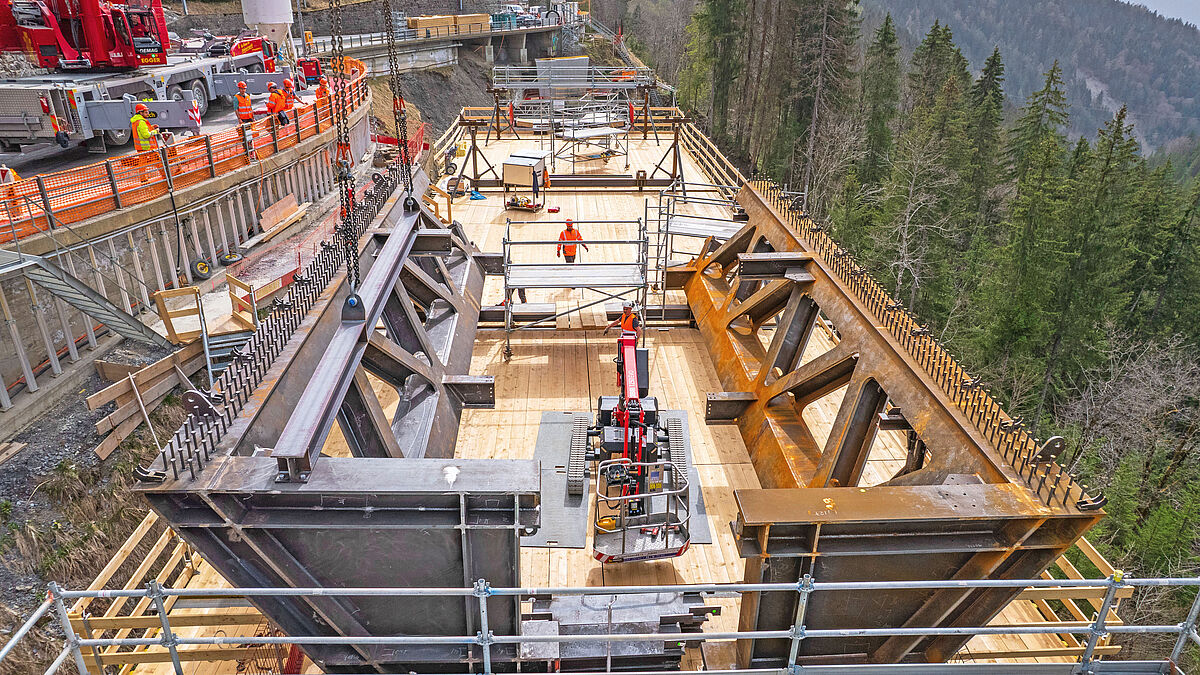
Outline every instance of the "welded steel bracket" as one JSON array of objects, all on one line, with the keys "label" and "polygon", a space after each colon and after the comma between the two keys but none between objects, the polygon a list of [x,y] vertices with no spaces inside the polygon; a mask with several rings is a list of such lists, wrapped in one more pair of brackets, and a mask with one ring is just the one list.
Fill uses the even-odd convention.
[{"label": "welded steel bracket", "polygon": [[729,423],[734,422],[750,405],[758,399],[757,395],[750,392],[722,392],[709,392],[706,397],[705,418],[706,423],[710,424]]},{"label": "welded steel bracket", "polygon": [[444,386],[460,400],[464,408],[495,408],[495,385],[494,376],[446,375],[442,380]]}]

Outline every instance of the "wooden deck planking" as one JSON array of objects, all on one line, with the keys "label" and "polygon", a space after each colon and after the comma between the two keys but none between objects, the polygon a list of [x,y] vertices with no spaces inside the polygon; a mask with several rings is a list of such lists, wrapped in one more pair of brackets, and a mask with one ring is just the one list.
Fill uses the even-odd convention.
[{"label": "wooden deck planking", "polygon": [[[520,555],[520,577],[522,586],[661,584],[742,581],[744,568],[728,528],[737,513],[733,490],[760,486],[737,428],[732,425],[707,426],[702,419],[706,393],[721,388],[701,337],[695,329],[676,329],[647,332],[647,345],[651,351],[651,391],[665,408],[687,411],[695,465],[703,491],[714,544],[693,546],[681,557],[665,561],[602,566],[591,557],[590,540],[586,549],[522,548]],[[504,332],[481,330],[475,342],[471,372],[496,377],[496,409],[463,410],[456,455],[463,458],[532,458],[542,410],[594,411],[597,396],[615,391],[614,336],[577,328],[596,324],[604,309],[600,306],[587,315],[566,319],[562,331],[527,331],[513,334],[514,357],[508,362],[503,361]],[[542,197],[548,206],[559,206],[559,213],[504,212],[500,190],[484,191],[486,200],[455,199],[454,213],[478,248],[488,252],[501,252],[506,218],[548,223],[517,226],[517,238],[556,239],[561,220],[639,219],[657,202],[657,191],[570,191],[552,186]],[[903,465],[906,453],[903,433],[881,432],[864,471],[863,484],[883,482]],[[1063,646],[1055,636],[977,636],[964,652],[1030,648],[1043,649]],[[663,135],[661,144],[630,138],[630,174],[642,168],[649,172],[669,146],[669,135]],[[840,391],[807,408],[805,416],[819,442],[826,438],[841,399]],[[583,289],[530,289],[528,300],[577,307],[601,296]],[[737,598],[714,598],[708,602],[722,605],[722,615],[709,620],[706,631],[736,630],[738,619]],[[598,245],[580,253],[580,262],[627,262],[628,246]],[[1016,600],[995,621],[1005,623],[1043,620],[1032,602]],[[537,141],[508,139],[492,143],[483,151],[497,167],[513,149],[538,147]],[[626,224],[580,224],[586,239],[631,238]],[[803,360],[809,360],[833,346],[834,341],[818,328]],[[206,564],[189,586],[216,587],[228,585]],[[528,262],[557,263],[552,244],[520,253]],[[498,304],[503,298],[503,282],[492,276],[485,285],[483,305]],[[236,667],[230,662],[186,666],[186,673],[233,673]],[[395,407],[395,393],[385,384],[374,382],[379,399],[389,415]],[[702,215],[727,215],[714,205],[688,204],[680,212]],[[349,454],[336,426],[324,450],[332,454]],[[579,164],[590,172],[624,172],[614,161]],[[708,180],[684,153],[684,173],[688,180]],[[702,240],[680,238],[675,248],[698,251]],[[167,673],[170,667],[157,666],[144,672]],[[670,302],[683,302],[682,295],[672,291]],[[568,171],[569,163],[560,162],[557,171]],[[234,627],[252,633],[254,627]]]}]

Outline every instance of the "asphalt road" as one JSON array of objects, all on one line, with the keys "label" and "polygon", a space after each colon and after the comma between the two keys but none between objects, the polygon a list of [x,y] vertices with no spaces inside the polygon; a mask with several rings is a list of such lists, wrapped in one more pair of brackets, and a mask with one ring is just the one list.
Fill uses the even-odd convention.
[{"label": "asphalt road", "polygon": [[[105,159],[132,153],[135,145],[131,142],[122,147],[109,147],[106,154],[91,154],[83,143],[64,149],[55,144],[41,144],[25,146],[21,153],[0,153],[0,163],[16,170],[23,179],[37,175],[101,162]],[[205,133],[216,132],[236,126],[236,119],[233,106],[214,101],[210,105],[209,114],[203,118],[201,131]],[[259,108],[266,99],[266,94],[253,97],[255,109]]]}]

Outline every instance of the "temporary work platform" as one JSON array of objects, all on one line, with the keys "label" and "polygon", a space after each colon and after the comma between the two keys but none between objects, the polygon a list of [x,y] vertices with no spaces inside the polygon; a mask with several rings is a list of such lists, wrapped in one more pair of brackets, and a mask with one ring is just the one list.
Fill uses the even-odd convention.
[{"label": "temporary work platform", "polygon": [[[514,320],[512,301],[505,302],[506,354],[511,355],[511,334],[515,331],[537,327],[564,315],[612,300],[631,299],[638,303],[639,309],[644,308],[647,299],[649,254],[646,222],[640,218],[632,221],[612,220],[572,220],[573,224],[586,227],[599,226],[614,226],[634,233],[632,237],[616,239],[589,239],[564,242],[557,239],[514,239],[514,227],[550,231],[564,228],[566,221],[514,221],[507,218],[503,243],[503,272],[505,299],[511,299],[514,291],[533,289],[585,289],[601,294],[601,298],[555,314],[518,325]],[[564,263],[544,262],[536,255],[524,256],[524,252],[545,251],[564,245],[616,247],[618,261]]]}]

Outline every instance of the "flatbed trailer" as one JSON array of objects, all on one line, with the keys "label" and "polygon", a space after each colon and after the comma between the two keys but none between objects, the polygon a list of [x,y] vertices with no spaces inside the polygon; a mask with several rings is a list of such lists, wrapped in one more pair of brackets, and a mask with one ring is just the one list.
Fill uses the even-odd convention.
[{"label": "flatbed trailer", "polygon": [[208,112],[210,103],[221,96],[230,97],[236,94],[238,80],[246,81],[250,93],[265,93],[269,81],[281,85],[291,71],[267,73],[263,52],[223,56],[169,56],[167,64],[128,72],[84,73],[62,72],[0,80],[0,150],[15,151],[22,145],[57,142],[65,146],[84,141],[92,152],[104,152],[107,146],[122,146],[130,141],[129,119],[136,101],[146,102],[153,122],[165,129],[199,131],[201,117]]}]

